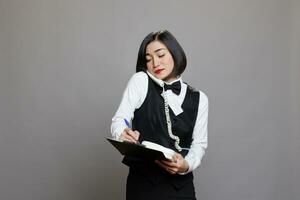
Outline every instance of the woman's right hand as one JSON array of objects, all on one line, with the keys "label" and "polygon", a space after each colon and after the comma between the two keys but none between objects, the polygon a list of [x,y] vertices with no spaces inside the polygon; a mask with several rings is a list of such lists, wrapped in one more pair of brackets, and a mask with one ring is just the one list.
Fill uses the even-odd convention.
[{"label": "woman's right hand", "polygon": [[135,143],[137,143],[140,135],[141,134],[137,131],[136,130],[134,131],[128,128],[125,128],[120,137],[123,140],[129,141]]}]

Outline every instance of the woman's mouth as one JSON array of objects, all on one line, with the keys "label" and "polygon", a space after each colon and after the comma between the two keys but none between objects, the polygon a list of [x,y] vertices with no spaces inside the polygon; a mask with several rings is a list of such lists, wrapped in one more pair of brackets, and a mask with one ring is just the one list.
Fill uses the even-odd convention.
[{"label": "woman's mouth", "polygon": [[158,69],[154,71],[155,74],[159,74],[164,70],[162,69]]}]

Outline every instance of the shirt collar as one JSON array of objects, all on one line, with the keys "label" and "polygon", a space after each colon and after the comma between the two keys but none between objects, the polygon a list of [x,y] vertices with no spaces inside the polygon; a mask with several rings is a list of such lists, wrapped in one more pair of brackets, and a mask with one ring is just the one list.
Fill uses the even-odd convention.
[{"label": "shirt collar", "polygon": [[168,83],[163,81],[163,80],[157,78],[153,75],[147,70],[146,72],[152,80],[156,83],[161,87],[163,87],[164,84],[170,85],[175,82],[177,81],[181,81],[180,82],[182,86],[182,80],[181,76],[179,76],[173,81]]}]

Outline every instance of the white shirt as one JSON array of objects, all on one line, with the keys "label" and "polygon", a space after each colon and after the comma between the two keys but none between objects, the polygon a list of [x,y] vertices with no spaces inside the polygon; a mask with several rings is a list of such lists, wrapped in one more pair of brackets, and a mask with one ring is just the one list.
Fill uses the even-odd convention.
[{"label": "white shirt", "polygon": [[[148,89],[148,77],[146,73],[142,72],[138,72],[133,75],[129,81],[123,95],[121,102],[117,111],[112,119],[111,130],[112,136],[115,138],[119,138],[124,129],[127,127],[123,119],[127,119],[130,123],[134,116],[134,111],[140,107],[144,101],[146,97]],[[207,147],[207,135],[208,113],[208,98],[203,92],[199,91],[200,95],[199,102],[197,118],[195,124],[192,136],[192,142],[188,153],[185,158],[189,165],[189,169],[186,173],[190,172],[196,169],[201,163],[202,158],[205,154],[205,150]],[[176,81],[180,81],[182,87],[179,95],[174,94],[171,90],[167,90],[166,93],[168,103],[175,115],[179,115],[183,111],[181,107],[185,97],[187,89],[187,85],[183,82],[180,76],[178,79],[170,83],[165,84],[171,84]],[[154,77],[154,76],[147,72],[151,79],[161,86],[163,86],[164,82]]]}]

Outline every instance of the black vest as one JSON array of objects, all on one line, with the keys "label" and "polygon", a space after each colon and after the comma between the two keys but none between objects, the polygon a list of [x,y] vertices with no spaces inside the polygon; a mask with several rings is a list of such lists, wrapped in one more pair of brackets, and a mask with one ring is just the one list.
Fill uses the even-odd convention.
[{"label": "black vest", "polygon": [[[164,100],[161,94],[163,89],[148,76],[148,89],[146,98],[140,108],[135,110],[132,125],[133,130],[138,130],[140,133],[139,141],[141,142],[146,140],[160,144],[168,148],[170,148],[184,156],[189,152],[185,150],[178,152],[174,145],[175,141],[171,139],[168,133],[164,105]],[[190,148],[194,126],[196,121],[198,111],[199,99],[199,92],[188,86],[182,106],[183,112],[176,116],[169,106],[169,112],[172,125],[172,132],[180,138],[180,147],[186,148]],[[166,172],[154,163],[140,158],[136,158],[125,156],[123,163],[134,169],[141,171],[150,177],[153,182],[156,182],[157,177],[159,177],[157,173],[161,174],[165,174]],[[187,175],[180,175],[170,176],[173,180],[175,176],[181,182],[180,185],[184,183],[183,179],[192,179],[192,173],[188,173]]]}]

